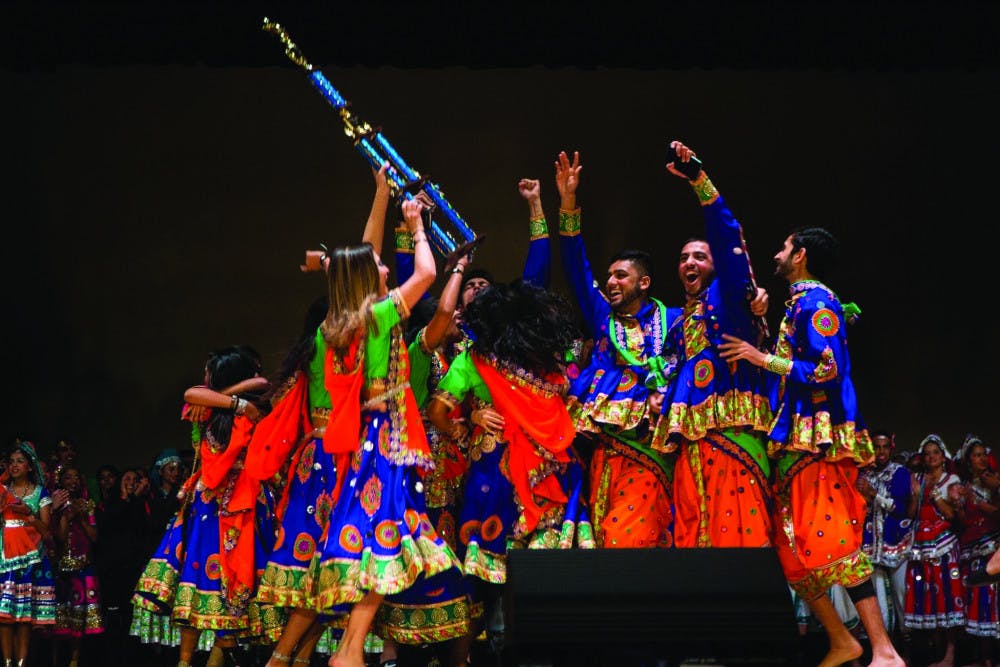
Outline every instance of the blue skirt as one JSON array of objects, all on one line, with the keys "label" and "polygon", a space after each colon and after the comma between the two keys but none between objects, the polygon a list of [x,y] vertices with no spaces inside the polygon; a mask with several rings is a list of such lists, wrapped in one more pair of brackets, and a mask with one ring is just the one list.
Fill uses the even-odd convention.
[{"label": "blue skirt", "polygon": [[486,446],[473,454],[466,483],[464,500],[460,514],[458,551],[466,574],[494,584],[506,583],[506,551],[511,547],[544,548],[595,548],[592,529],[583,495],[584,469],[573,451],[569,451],[572,459],[554,472],[569,501],[564,505],[537,500],[544,511],[536,527],[529,535],[518,534],[517,528],[520,512],[514,487],[505,474],[507,443],[485,438],[481,442]]},{"label": "blue skirt", "polygon": [[291,461],[284,509],[280,509],[279,524],[275,545],[262,574],[257,596],[258,602],[285,608],[311,608],[315,607],[308,577],[310,564],[316,552],[316,548],[326,530],[333,504],[332,492],[336,481],[335,463],[333,457],[324,450],[321,439],[314,439],[301,448]]},{"label": "blue skirt", "polygon": [[[285,619],[278,609],[251,601],[240,603],[229,600],[223,591],[218,500],[212,490],[198,490],[187,512],[177,515],[145,569],[136,589],[133,605],[170,616],[178,624],[223,634],[274,641],[280,634]],[[273,503],[269,492],[262,488],[255,507],[255,563],[267,562],[273,532]]]},{"label": "blue skirt", "polygon": [[330,529],[313,563],[312,572],[316,588],[316,610],[326,613],[336,613],[363,599],[368,592],[391,596],[412,587],[423,577],[430,577],[453,568],[458,571],[459,563],[452,550],[436,532],[428,516],[422,483],[416,467],[391,463],[383,449],[389,438],[391,419],[386,411],[367,411],[362,414],[364,435],[330,516]]}]

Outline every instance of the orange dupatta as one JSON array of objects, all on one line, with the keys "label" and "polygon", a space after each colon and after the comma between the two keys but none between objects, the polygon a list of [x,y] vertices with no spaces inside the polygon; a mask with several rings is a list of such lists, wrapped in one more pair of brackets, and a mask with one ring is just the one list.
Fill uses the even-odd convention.
[{"label": "orange dupatta", "polygon": [[335,460],[337,478],[333,493],[334,503],[338,499],[350,462],[351,455],[358,449],[361,425],[361,395],[364,382],[363,367],[363,354],[359,354],[360,336],[353,341],[343,362],[343,367],[354,369],[346,372],[337,372],[333,365],[333,350],[327,348],[324,365],[324,383],[330,396],[331,412],[323,438],[323,447],[326,452],[333,455]]},{"label": "orange dupatta", "polygon": [[[228,498],[219,498],[220,562],[224,587],[227,599],[249,599],[255,585],[254,540],[255,519],[253,509],[260,487],[259,481],[254,479],[244,469],[239,472]],[[205,487],[214,491],[224,491],[220,487],[250,441],[255,425],[246,417],[235,417],[229,443],[225,450],[214,453],[204,440],[201,446],[201,480]]]},{"label": "orange dupatta", "polygon": [[[523,379],[509,376],[478,355],[472,354],[472,359],[476,369],[490,392],[494,405],[505,421],[503,437],[508,443],[508,462],[512,483],[524,510],[525,527],[528,532],[535,529],[543,512],[534,499],[533,494],[557,503],[566,503],[568,500],[557,479],[546,466],[547,459],[537,452],[536,443],[550,453],[556,462],[565,463],[570,460],[566,451],[572,444],[575,432],[561,395],[524,384]],[[566,381],[560,376],[551,376],[546,379],[550,384],[561,384]]]},{"label": "orange dupatta", "polygon": [[298,372],[294,383],[290,390],[277,401],[270,413],[256,424],[248,448],[245,464],[245,470],[254,480],[263,481],[272,478],[287,460],[289,453],[312,428],[309,411],[307,378],[304,373]]}]

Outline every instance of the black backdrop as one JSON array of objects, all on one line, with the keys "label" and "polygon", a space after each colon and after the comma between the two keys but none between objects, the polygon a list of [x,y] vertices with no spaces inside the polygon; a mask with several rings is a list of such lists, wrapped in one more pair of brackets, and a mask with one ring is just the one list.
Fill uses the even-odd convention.
[{"label": "black backdrop", "polygon": [[699,208],[684,184],[662,171],[666,142],[679,137],[695,148],[744,227],[757,272],[772,295],[771,326],[777,324],[786,287],[771,275],[772,257],[789,229],[805,223],[830,227],[842,240],[845,261],[833,287],[865,312],[850,334],[856,384],[868,425],[896,429],[901,446],[911,448],[928,432],[939,432],[954,450],[968,431],[993,442],[1000,433],[990,407],[994,398],[992,196],[998,138],[998,59],[990,33],[998,15],[993,5],[954,3],[677,4],[641,13],[624,4],[465,6],[380,2],[356,8],[132,3],[8,4],[0,73],[5,151],[3,167],[5,306],[2,348],[6,384],[1,437],[27,436],[46,450],[62,436],[78,441],[90,471],[104,461],[147,464],[160,447],[185,446],[188,434],[178,419],[182,390],[198,382],[208,349],[236,342],[257,346],[272,371],[297,333],[308,301],[324,289],[320,277],[297,272],[303,248],[357,240],[374,189],[367,167],[342,135],[338,118],[258,23],[265,14],[282,23],[362,117],[379,124],[411,164],[433,178],[472,226],[491,236],[476,260],[503,280],[517,276],[527,244],[526,209],[514,186],[522,176],[539,177],[552,226],[558,205],[551,165],[559,149],[579,149],[585,166],[579,195],[590,256],[599,273],[610,254],[624,246],[645,246],[658,259],[654,293],[672,304],[681,300],[674,261],[681,242],[701,229]]}]

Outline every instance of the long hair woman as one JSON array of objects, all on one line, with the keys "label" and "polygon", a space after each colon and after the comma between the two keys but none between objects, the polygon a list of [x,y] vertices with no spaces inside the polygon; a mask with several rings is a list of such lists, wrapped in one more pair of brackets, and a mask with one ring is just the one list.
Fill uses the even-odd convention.
[{"label": "long hair woman", "polygon": [[189,667],[202,630],[212,630],[226,664],[246,664],[237,649],[237,639],[275,640],[283,619],[275,618],[272,610],[260,608],[255,601],[257,567],[265,562],[273,541],[272,506],[269,490],[244,472],[243,461],[258,412],[252,401],[259,397],[251,393],[234,393],[222,400],[226,407],[213,403],[220,394],[255,378],[259,371],[258,356],[247,348],[235,346],[213,351],[206,366],[207,387],[193,387],[185,392],[185,402],[211,407],[206,420],[197,422],[199,468],[182,487],[183,505],[139,581],[134,603],[170,616],[181,628],[179,667]]},{"label": "long hair woman", "polygon": [[435,278],[436,270],[421,216],[423,205],[415,199],[402,204],[403,219],[414,238],[414,272],[406,282],[389,292],[387,285],[388,272],[379,255],[384,228],[367,229],[363,245],[338,248],[331,253],[327,269],[330,309],[321,328],[324,344],[324,382],[331,398],[331,415],[323,435],[323,448],[335,458],[336,471],[328,529],[317,550],[312,569],[317,610],[324,613],[350,612],[343,635],[329,667],[364,667],[364,640],[383,598],[406,590],[422,579],[459,566],[454,553],[434,530],[427,513],[421,477],[433,464],[419,410],[409,386],[409,365],[401,324]]},{"label": "long hair woman", "polygon": [[31,632],[35,626],[54,626],[56,608],[54,579],[45,544],[52,536],[49,526],[52,501],[44,485],[44,477],[33,444],[27,441],[19,441],[6,456],[6,470],[0,477],[0,506],[4,520],[0,558],[0,642],[6,667],[23,667],[28,660]]}]

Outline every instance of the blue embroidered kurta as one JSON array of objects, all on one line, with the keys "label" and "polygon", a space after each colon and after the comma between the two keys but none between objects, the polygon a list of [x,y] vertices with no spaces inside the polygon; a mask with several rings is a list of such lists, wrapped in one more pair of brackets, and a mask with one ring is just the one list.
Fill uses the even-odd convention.
[{"label": "blue embroidered kurta", "polygon": [[911,474],[907,468],[897,463],[890,462],[880,470],[870,468],[861,472],[875,490],[877,496],[869,503],[863,534],[863,549],[873,563],[892,569],[898,567],[905,559],[912,540],[912,525],[907,513],[911,497]]},{"label": "blue embroidered kurta", "polygon": [[786,375],[772,376],[769,398],[775,417],[770,434],[769,454],[776,455],[780,450],[815,453],[824,452],[827,460],[853,459],[862,466],[868,464],[874,457],[872,444],[859,412],[856,395],[852,381],[843,308],[834,292],[817,280],[794,282],[775,348],[775,356],[790,361],[790,370]]},{"label": "blue embroidered kurta", "polygon": [[[623,434],[643,427],[643,420],[647,419],[648,378],[654,387],[659,384],[651,374],[650,359],[656,359],[663,378],[669,378],[675,364],[674,351],[666,336],[666,325],[680,316],[681,309],[667,308],[654,299],[645,303],[634,316],[614,312],[594,278],[580,231],[580,214],[577,210],[572,212],[560,211],[560,248],[567,281],[572,289],[595,344],[589,362],[571,382],[568,393],[568,408],[577,431]],[[640,364],[630,364],[615,347],[612,337],[624,349]]]},{"label": "blue embroidered kurta", "polygon": [[[687,440],[700,440],[707,432],[736,427],[748,427],[764,433],[770,427],[771,415],[760,369],[744,360],[728,365],[719,355],[717,345],[724,342],[723,333],[746,340],[755,341],[757,331],[747,298],[754,291],[750,264],[739,223],[705,176],[693,185],[703,202],[706,239],[714,261],[715,277],[701,294],[688,301],[681,316],[672,320],[668,332],[671,346],[677,350],[679,359],[677,377],[671,384],[663,405],[664,416],[653,442],[654,447],[667,452],[677,446],[666,439],[675,434]],[[703,197],[699,182],[707,186],[708,194]]]}]

